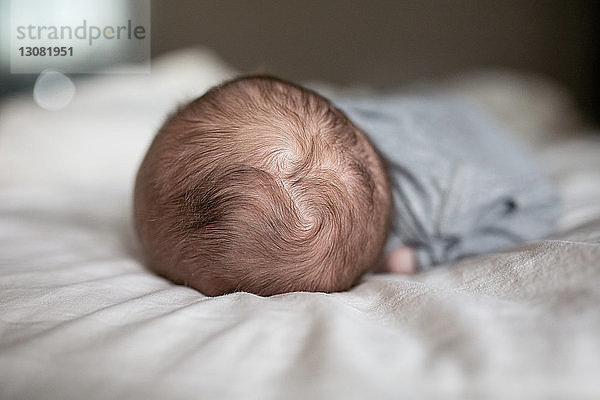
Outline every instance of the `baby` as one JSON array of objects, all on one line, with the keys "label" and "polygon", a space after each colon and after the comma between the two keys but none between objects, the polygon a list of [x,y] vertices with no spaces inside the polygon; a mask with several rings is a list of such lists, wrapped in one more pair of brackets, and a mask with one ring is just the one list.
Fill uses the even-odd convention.
[{"label": "baby", "polygon": [[406,273],[548,235],[556,217],[557,201],[554,189],[525,154],[480,113],[454,99],[429,96],[388,96],[375,99],[337,99],[334,104],[315,92],[271,76],[243,76],[221,84],[176,112],[160,129],[142,163],[135,183],[134,206],[136,228],[148,266],[163,276],[212,296],[238,291],[267,295],[296,291],[341,291],[352,287],[365,272],[377,268],[384,271]]}]

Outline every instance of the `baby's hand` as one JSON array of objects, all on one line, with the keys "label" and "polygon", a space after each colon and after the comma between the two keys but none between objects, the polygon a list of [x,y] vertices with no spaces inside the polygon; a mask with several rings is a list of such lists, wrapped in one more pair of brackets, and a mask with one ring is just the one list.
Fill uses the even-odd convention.
[{"label": "baby's hand", "polygon": [[416,254],[413,248],[404,246],[406,247],[398,247],[385,254],[383,258],[375,272],[386,273],[411,274],[416,271]]}]

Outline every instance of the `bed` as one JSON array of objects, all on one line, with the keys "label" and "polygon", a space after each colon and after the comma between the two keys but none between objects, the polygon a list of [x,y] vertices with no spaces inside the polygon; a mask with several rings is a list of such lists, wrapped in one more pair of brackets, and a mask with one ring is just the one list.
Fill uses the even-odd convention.
[{"label": "bed", "polygon": [[[141,263],[131,224],[131,190],[135,171],[157,127],[174,106],[198,95],[212,85],[236,73],[209,50],[197,49],[174,53],[154,61],[151,75],[101,75],[76,82],[76,99],[65,109],[52,112],[38,107],[27,93],[6,99],[0,106],[0,399],[196,399],[200,398],[289,399],[326,398],[363,399],[435,398],[454,399],[600,399],[600,135],[584,125],[565,92],[542,78],[504,72],[476,74],[436,83],[440,89],[461,93],[495,111],[521,138],[533,145],[561,192],[565,204],[555,237],[467,260],[413,276],[369,275],[351,291],[340,293],[292,293],[265,298],[242,292],[211,298],[150,273]],[[339,88],[312,83],[326,93]]]}]

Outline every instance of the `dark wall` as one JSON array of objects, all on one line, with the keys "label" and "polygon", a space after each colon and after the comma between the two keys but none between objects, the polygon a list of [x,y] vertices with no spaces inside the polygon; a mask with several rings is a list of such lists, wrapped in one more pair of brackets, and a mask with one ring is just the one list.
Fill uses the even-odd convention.
[{"label": "dark wall", "polygon": [[599,9],[596,1],[562,0],[531,0],[509,1],[477,0],[339,1],[295,0],[291,1],[259,0],[240,1],[154,0],[152,6],[152,50],[155,55],[173,49],[198,44],[210,46],[229,62],[243,71],[262,69],[296,80],[319,79],[341,83],[364,82],[383,87],[418,78],[446,75],[459,71],[481,67],[507,67],[539,72],[559,80],[574,92],[582,104],[591,109],[598,83],[594,75],[597,49],[594,39],[594,25]]}]

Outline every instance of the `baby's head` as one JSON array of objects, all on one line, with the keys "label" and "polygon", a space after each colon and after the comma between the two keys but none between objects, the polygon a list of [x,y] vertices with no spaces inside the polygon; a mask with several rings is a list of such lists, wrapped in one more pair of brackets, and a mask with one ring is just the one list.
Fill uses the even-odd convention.
[{"label": "baby's head", "polygon": [[135,187],[134,202],[136,228],[148,266],[169,279],[192,287],[207,295],[217,295],[237,291],[268,295],[294,291],[314,291],[331,292],[349,289],[379,259],[389,230],[391,195],[383,161],[366,137],[346,116],[323,97],[312,91],[270,76],[244,76],[215,87],[178,111],[162,126],[147,153],[138,173]]}]

